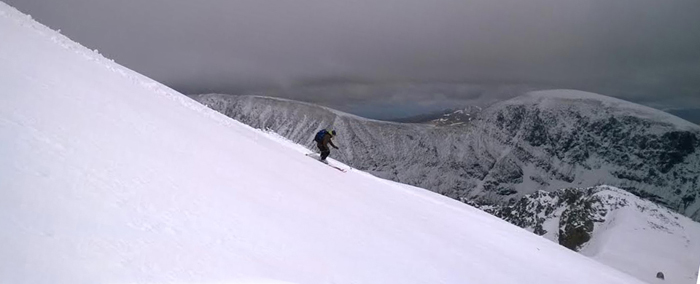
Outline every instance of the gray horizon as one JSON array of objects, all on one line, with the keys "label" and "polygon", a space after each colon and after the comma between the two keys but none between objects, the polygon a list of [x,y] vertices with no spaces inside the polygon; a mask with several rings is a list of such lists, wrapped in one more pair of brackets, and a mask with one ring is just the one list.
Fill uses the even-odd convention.
[{"label": "gray horizon", "polygon": [[513,0],[438,1],[396,0],[321,1],[315,0],[287,2],[206,0],[200,1],[135,0],[113,1],[67,0],[8,0],[4,1],[86,46],[95,49],[123,65],[187,94],[208,93],[248,94],[261,93],[317,103],[355,113],[405,115],[438,109],[446,105],[474,104],[482,105],[509,98],[529,90],[563,88],[583,90],[619,98],[672,112],[699,124],[700,119],[694,110],[700,109],[700,0],[656,0],[535,0],[526,2]]}]

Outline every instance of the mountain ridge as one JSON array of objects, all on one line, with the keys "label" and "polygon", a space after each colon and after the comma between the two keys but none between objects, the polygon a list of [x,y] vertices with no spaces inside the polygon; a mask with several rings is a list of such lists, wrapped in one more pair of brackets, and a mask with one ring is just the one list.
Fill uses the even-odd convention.
[{"label": "mountain ridge", "polygon": [[569,89],[554,89],[552,90],[532,91],[511,99],[501,102],[505,104],[516,102],[522,102],[528,99],[537,101],[539,105],[553,101],[559,100],[572,101],[581,101],[596,105],[601,104],[604,109],[625,109],[643,118],[647,118],[668,123],[680,127],[697,130],[700,126],[667,112],[631,102],[616,98],[594,93]]},{"label": "mountain ridge", "polygon": [[[657,111],[646,107],[614,108],[601,112],[599,107],[580,100],[553,108],[547,105],[535,107],[537,100],[518,98],[499,103],[483,110],[476,121],[457,130],[427,125],[392,123],[369,120],[355,120],[350,117],[336,114],[310,104],[301,107],[292,100],[261,99],[253,97],[211,94],[192,97],[198,101],[233,118],[257,128],[270,129],[313,150],[312,135],[320,128],[333,127],[340,132],[337,139],[342,149],[331,155],[378,176],[429,189],[460,200],[476,200],[486,203],[508,201],[536,191],[609,184],[664,203],[668,207],[700,221],[700,204],[696,197],[700,189],[697,177],[700,173],[700,127],[687,123],[677,126],[667,121],[654,121],[657,114],[643,115],[649,111]],[[588,93],[575,93],[585,99],[607,97]],[[636,106],[631,103],[611,98],[612,103]],[[671,122],[677,118],[667,115]],[[569,92],[567,89],[552,92]]]}]

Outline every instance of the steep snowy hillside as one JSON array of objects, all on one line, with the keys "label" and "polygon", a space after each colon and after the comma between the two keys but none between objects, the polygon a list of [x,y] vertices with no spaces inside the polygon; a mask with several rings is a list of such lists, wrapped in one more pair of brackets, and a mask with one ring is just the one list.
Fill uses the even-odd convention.
[{"label": "steep snowy hillside", "polygon": [[318,129],[331,126],[339,131],[340,152],[331,154],[356,167],[382,177],[432,190],[460,200],[473,200],[490,204],[518,198],[538,190],[552,191],[567,187],[583,187],[606,184],[620,187],[661,203],[696,220],[700,220],[700,180],[700,127],[653,109],[599,95],[568,90],[533,93],[491,106],[480,113],[479,119],[462,128],[447,128],[413,124],[390,123],[364,119],[306,103],[260,97],[216,95],[202,95],[193,97],[210,107],[256,128],[270,129],[294,141],[314,148],[312,137]]},{"label": "steep snowy hillside", "polygon": [[526,196],[508,206],[484,209],[501,218],[591,257],[601,262],[626,272],[650,283],[666,283],[656,278],[657,272],[663,272],[666,281],[673,283],[695,283],[697,276],[697,269],[700,265],[700,224],[658,205],[616,188],[607,186],[600,186],[584,189],[568,189],[551,192],[540,191]]},{"label": "steep snowy hillside", "polygon": [[4,35],[0,50],[0,144],[4,163],[0,163],[0,280],[5,283],[264,283],[270,280],[301,283],[640,283],[637,279],[575,253],[462,203],[416,188],[383,180],[358,171],[340,172],[303,155],[305,149],[230,120],[153,81],[120,66],[46,28],[0,2],[0,34]]}]

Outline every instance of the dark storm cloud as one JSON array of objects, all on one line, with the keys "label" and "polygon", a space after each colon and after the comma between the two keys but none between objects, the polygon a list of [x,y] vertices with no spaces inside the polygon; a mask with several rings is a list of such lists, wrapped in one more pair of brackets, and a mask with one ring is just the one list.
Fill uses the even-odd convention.
[{"label": "dark storm cloud", "polygon": [[[700,107],[700,1],[694,0],[481,0],[471,1],[365,0],[343,1],[314,0],[304,1],[243,1],[211,0],[193,1],[147,0],[97,1],[93,0],[9,0],[10,4],[89,47],[93,48],[127,66],[186,93],[240,93],[272,88],[269,92],[311,101],[324,101],[337,105],[369,100],[409,100],[425,101],[445,99],[472,100],[477,92],[481,98],[505,96],[498,86],[528,86],[517,90],[536,88],[574,88],[607,94],[661,108]],[[363,87],[376,90],[360,92]]]},{"label": "dark storm cloud", "polygon": [[454,83],[400,83],[353,81],[341,81],[335,77],[330,79],[311,82],[306,81],[299,85],[280,88],[267,89],[260,91],[244,92],[248,94],[298,99],[304,101],[311,101],[337,109],[363,116],[380,119],[389,119],[402,118],[421,113],[426,113],[463,107],[468,105],[484,107],[493,103],[534,89],[532,87],[521,85],[502,85],[494,86]]}]

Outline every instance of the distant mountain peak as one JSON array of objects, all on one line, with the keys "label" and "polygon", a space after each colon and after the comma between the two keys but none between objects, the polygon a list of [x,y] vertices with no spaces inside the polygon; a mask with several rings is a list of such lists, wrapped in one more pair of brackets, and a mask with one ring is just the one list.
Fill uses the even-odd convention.
[{"label": "distant mountain peak", "polygon": [[482,108],[477,106],[465,106],[457,109],[448,109],[414,116],[391,120],[392,121],[404,123],[418,123],[439,126],[458,126],[467,124],[478,117],[478,115],[482,110]]},{"label": "distant mountain peak", "polygon": [[587,115],[593,117],[608,114],[612,114],[637,117],[654,121],[660,123],[664,123],[671,124],[679,128],[700,130],[700,126],[666,112],[656,109],[620,99],[598,94],[583,91],[563,89],[553,90],[534,91],[494,105],[495,107],[503,105],[532,105],[537,107],[542,110],[548,109],[552,111],[556,110],[569,111],[573,107],[583,115]]},{"label": "distant mountain peak", "polygon": [[436,119],[431,120],[429,123],[438,126],[456,126],[465,125],[470,123],[477,118],[479,114],[483,109],[477,106],[468,106],[455,110],[453,110],[443,114],[442,116]]}]

